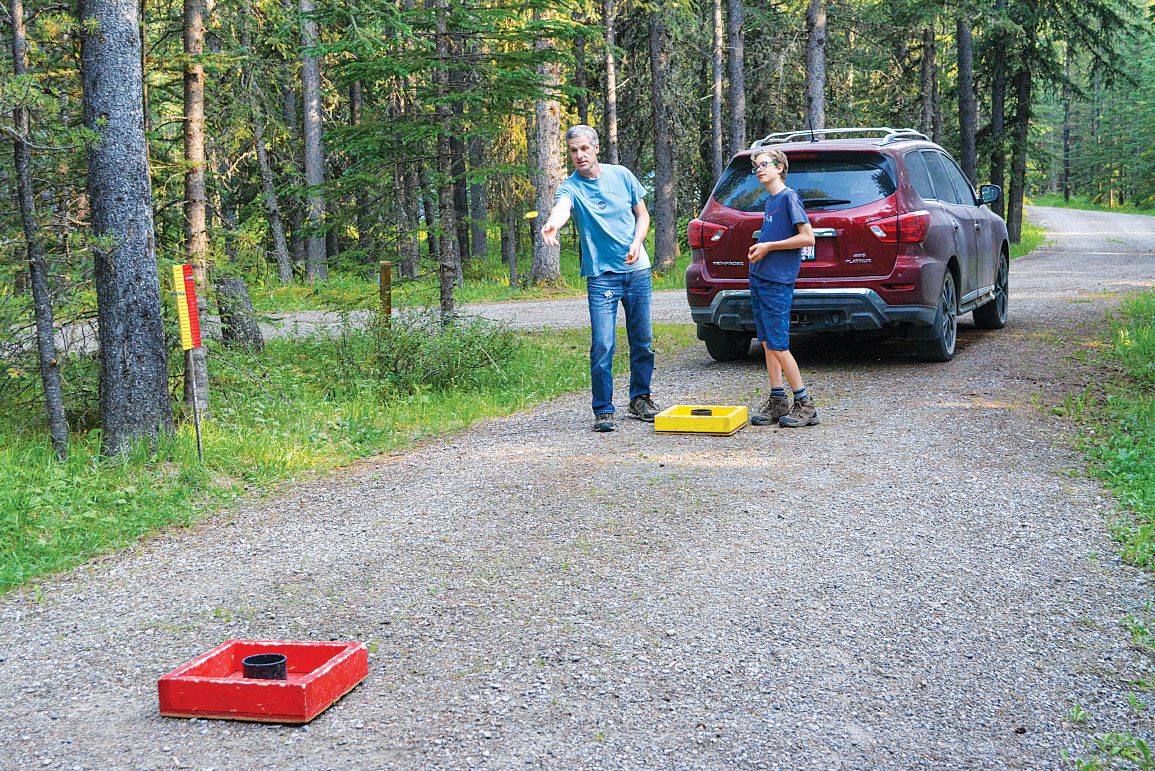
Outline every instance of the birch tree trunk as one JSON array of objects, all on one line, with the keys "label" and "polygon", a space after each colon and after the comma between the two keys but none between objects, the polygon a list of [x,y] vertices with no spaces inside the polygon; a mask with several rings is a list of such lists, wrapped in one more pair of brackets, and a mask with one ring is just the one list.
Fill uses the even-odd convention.
[{"label": "birch tree trunk", "polygon": [[616,59],[615,48],[615,0],[603,0],[606,57],[605,64],[606,73],[604,118],[607,161],[614,165],[619,165],[617,106]]},{"label": "birch tree trunk", "polygon": [[[36,211],[30,148],[23,139],[30,133],[30,115],[24,107],[17,106],[14,111],[14,159],[20,215],[26,242],[42,386],[45,394],[45,408],[51,440],[57,458],[62,461],[67,458],[69,446],[68,428],[64,408],[59,364],[54,339],[53,307],[50,288],[48,265],[41,246],[40,229]],[[27,44],[22,0],[11,0],[9,8],[12,31],[12,47],[15,76],[28,76]]]},{"label": "birch tree trunk", "polygon": [[325,165],[322,144],[322,119],[320,97],[320,65],[316,53],[311,51],[318,41],[315,21],[312,17],[314,10],[313,0],[299,0],[302,37],[302,88],[304,111],[304,161],[307,192],[307,215],[309,232],[306,238],[306,279],[310,282],[327,279],[327,246],[323,229],[325,216],[324,201],[321,190],[324,182]]},{"label": "birch tree trunk", "polygon": [[655,184],[654,205],[654,268],[661,273],[673,269],[678,255],[676,183],[676,154],[667,83],[669,72],[669,39],[663,7],[659,6],[651,12],[650,27],[650,42],[654,131]]},{"label": "birch tree trunk", "polygon": [[146,152],[142,95],[141,45],[135,0],[82,0],[79,7],[84,125],[101,138],[87,147],[87,182],[95,266],[101,375],[100,396],[103,455],[119,455],[143,440],[172,432],[172,406],[169,389],[152,214],[152,196]]},{"label": "birch tree trunk", "polygon": [[715,181],[720,178],[725,166],[725,159],[723,155],[723,132],[722,123],[724,72],[723,66],[724,30],[722,8],[722,0],[712,0],[712,19],[713,41],[711,80],[711,155],[712,177]]},{"label": "birch tree trunk", "polygon": [[[204,90],[205,80],[204,66],[200,59],[204,52],[204,22],[205,0],[183,0],[183,47],[185,58],[183,77],[184,116],[183,135],[187,168],[184,181],[184,239],[186,260],[191,264],[198,293],[198,311],[203,315],[208,306],[203,302],[208,279],[208,254],[205,171],[206,167]],[[202,346],[191,351],[185,358],[184,403],[190,416],[194,407],[203,417],[208,418],[208,395],[207,350]]]},{"label": "birch tree trunk", "polygon": [[973,72],[973,48],[971,28],[968,20],[960,17],[957,21],[959,113],[960,141],[960,163],[962,170],[973,186],[977,186],[976,129],[977,119]]},{"label": "birch tree trunk", "polygon": [[746,100],[744,80],[744,46],[743,7],[742,0],[727,0],[727,26],[729,85],[730,129],[730,156],[747,149],[746,132]]},{"label": "birch tree trunk", "polygon": [[[557,282],[560,278],[560,247],[547,246],[540,234],[540,225],[553,206],[557,187],[565,179],[560,149],[560,119],[561,105],[554,96],[561,83],[560,65],[553,63],[538,64],[537,73],[549,98],[535,100],[534,140],[533,145],[536,155],[535,164],[537,171],[534,182],[536,190],[536,206],[538,213],[539,225],[534,227],[533,255],[529,278],[531,284],[536,285]],[[552,41],[540,38],[534,44],[539,51],[554,45]],[[534,10],[534,20],[540,20],[540,12]]]},{"label": "birch tree trunk", "polygon": [[826,58],[825,54],[827,22],[825,0],[809,0],[807,11],[806,82],[805,95],[805,115],[809,129],[818,130],[825,128],[826,114],[825,108]]}]

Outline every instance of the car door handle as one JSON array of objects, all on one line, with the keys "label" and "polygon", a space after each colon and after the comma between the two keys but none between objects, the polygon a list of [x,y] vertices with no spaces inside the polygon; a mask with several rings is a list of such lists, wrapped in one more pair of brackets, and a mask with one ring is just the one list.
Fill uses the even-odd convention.
[{"label": "car door handle", "polygon": [[836,230],[833,228],[816,228],[812,231],[816,238],[829,237],[836,237]]},{"label": "car door handle", "polygon": [[752,240],[756,240],[760,238],[761,232],[761,230],[755,230],[752,234]]}]

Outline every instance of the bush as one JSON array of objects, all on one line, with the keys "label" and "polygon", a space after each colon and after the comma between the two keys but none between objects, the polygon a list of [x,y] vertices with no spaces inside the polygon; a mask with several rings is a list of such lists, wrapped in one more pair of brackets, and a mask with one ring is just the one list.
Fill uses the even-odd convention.
[{"label": "bush", "polygon": [[457,318],[444,325],[436,312],[422,310],[403,313],[384,324],[375,314],[365,328],[359,329],[347,324],[338,342],[339,377],[348,386],[359,388],[367,380],[387,398],[391,394],[410,394],[425,390],[441,390],[467,387],[476,383],[485,371],[499,367],[517,354],[520,344],[512,330],[480,317]]}]

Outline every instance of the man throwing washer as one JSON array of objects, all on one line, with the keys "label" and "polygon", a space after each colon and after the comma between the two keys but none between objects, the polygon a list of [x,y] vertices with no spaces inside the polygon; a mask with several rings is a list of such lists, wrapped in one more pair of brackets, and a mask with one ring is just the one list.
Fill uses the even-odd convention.
[{"label": "man throwing washer", "polygon": [[615,430],[614,418],[612,360],[615,352],[617,306],[620,301],[624,309],[631,367],[629,413],[650,423],[661,409],[653,401],[649,389],[655,360],[651,348],[651,266],[643,244],[651,220],[644,201],[644,189],[634,174],[623,166],[598,163],[599,140],[595,129],[581,124],[566,131],[565,140],[576,171],[557,188],[555,204],[541,230],[542,239],[550,246],[559,246],[558,232],[573,215],[582,247],[581,275],[587,279],[587,294],[592,336],[590,353],[594,431],[606,432]]}]

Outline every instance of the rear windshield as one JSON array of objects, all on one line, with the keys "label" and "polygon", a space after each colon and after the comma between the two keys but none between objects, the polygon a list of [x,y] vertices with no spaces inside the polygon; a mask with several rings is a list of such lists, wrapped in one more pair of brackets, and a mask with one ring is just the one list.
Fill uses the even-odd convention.
[{"label": "rear windshield", "polygon": [[[798,193],[807,209],[831,210],[853,208],[881,200],[895,193],[896,188],[892,162],[888,157],[873,153],[824,153],[819,157],[808,159],[791,158],[786,183]],[[719,203],[730,208],[748,212],[762,212],[769,194],[754,175],[748,156],[739,156],[732,161],[714,190],[713,197]]]}]

